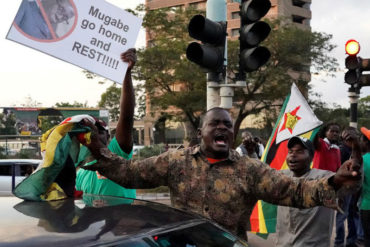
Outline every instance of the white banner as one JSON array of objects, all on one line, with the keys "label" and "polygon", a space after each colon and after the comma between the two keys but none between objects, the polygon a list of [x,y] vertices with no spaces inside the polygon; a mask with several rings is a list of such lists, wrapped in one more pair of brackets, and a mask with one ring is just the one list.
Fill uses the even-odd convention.
[{"label": "white banner", "polygon": [[142,23],[141,19],[103,0],[23,0],[12,25],[8,33],[7,38],[45,53],[93,72],[116,82],[122,83],[127,69],[127,63],[122,62],[120,58],[120,54],[130,48],[134,47]]}]

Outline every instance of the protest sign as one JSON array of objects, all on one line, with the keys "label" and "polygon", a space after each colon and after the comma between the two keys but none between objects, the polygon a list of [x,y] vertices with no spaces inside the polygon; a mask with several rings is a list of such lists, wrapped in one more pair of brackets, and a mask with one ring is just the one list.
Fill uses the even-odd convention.
[{"label": "protest sign", "polygon": [[100,75],[116,82],[122,83],[127,69],[127,63],[122,62],[120,58],[120,54],[130,48],[134,47],[141,26],[142,20],[128,12],[121,9],[103,0],[23,0],[7,36],[8,39],[30,47]]}]

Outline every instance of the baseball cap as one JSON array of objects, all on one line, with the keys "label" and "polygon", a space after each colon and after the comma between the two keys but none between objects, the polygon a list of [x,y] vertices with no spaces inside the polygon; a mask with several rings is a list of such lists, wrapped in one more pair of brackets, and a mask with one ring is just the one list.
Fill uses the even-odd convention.
[{"label": "baseball cap", "polygon": [[294,136],[290,138],[287,145],[289,149],[290,148],[291,148],[296,144],[300,144],[309,151],[309,152],[312,158],[314,154],[314,147],[312,143],[309,139],[302,137],[298,136]]},{"label": "baseball cap", "polygon": [[366,136],[369,141],[370,139],[370,130],[365,127],[361,127],[361,129],[360,129],[362,134]]}]

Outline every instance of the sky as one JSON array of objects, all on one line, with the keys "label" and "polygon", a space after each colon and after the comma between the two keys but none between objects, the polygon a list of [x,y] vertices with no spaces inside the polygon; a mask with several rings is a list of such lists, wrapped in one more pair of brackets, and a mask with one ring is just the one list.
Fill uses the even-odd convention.
[{"label": "sky", "polygon": [[[6,7],[0,8],[0,52],[2,59],[0,69],[1,90],[0,95],[0,107],[9,106],[20,106],[28,102],[27,98],[37,102],[47,108],[58,102],[78,102],[85,103],[89,106],[95,107],[100,99],[100,95],[110,86],[111,82],[100,85],[97,80],[87,79],[80,68],[9,40],[5,38],[22,0],[7,1]],[[348,85],[344,83],[344,62],[345,58],[344,45],[348,39],[355,39],[360,42],[361,50],[359,55],[365,58],[370,57],[370,22],[367,16],[370,5],[370,0],[358,0],[354,1],[342,0],[313,0],[311,6],[312,15],[311,26],[313,31],[325,32],[333,35],[332,43],[338,46],[330,55],[337,58],[340,65],[340,70],[333,79],[322,74],[312,77],[313,91],[321,93],[321,100],[331,105],[336,104],[349,108],[348,91]],[[145,0],[107,0],[111,3],[123,9],[134,7]],[[136,45],[136,49],[145,45],[145,32],[141,30]],[[370,94],[370,87],[361,89],[361,98]]]}]

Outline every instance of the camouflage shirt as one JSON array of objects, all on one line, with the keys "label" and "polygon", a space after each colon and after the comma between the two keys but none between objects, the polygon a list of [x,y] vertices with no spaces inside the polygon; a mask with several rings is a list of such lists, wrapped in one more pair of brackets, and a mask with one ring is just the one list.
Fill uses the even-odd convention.
[{"label": "camouflage shirt", "polygon": [[307,180],[289,177],[263,163],[258,160],[240,156],[234,150],[230,150],[229,155],[227,159],[216,163],[210,164],[201,152],[200,146],[168,152],[140,161],[127,161],[113,154],[106,149],[101,150],[102,157],[97,161],[100,165],[98,171],[105,176],[126,188],[152,188],[163,185],[169,186],[171,194],[171,202],[174,207],[198,213],[213,220],[246,240],[246,232],[249,228],[249,220],[251,212],[257,200],[261,199],[270,203],[303,208],[321,205],[333,208],[337,207],[335,190],[328,182],[328,177],[317,180]]}]

